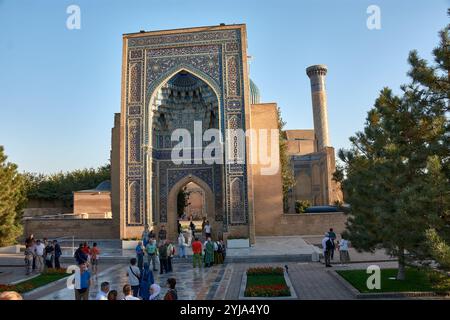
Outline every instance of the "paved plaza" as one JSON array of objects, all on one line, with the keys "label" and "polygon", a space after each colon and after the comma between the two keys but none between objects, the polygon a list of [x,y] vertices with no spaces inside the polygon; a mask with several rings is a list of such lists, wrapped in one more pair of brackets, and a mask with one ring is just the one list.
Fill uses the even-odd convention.
[{"label": "paved plaza", "polygon": [[[257,266],[274,266],[287,267],[290,280],[299,299],[304,300],[314,299],[327,300],[354,299],[354,293],[338,279],[333,273],[335,269],[364,269],[371,264],[378,264],[381,268],[396,267],[396,262],[382,252],[368,253],[358,253],[352,250],[351,257],[354,262],[347,266],[339,266],[339,253],[336,252],[334,268],[325,268],[321,262],[303,261],[298,257],[311,257],[311,253],[321,251],[318,236],[302,237],[258,237],[256,245],[243,249],[228,249],[226,263],[209,268],[193,269],[190,258],[186,259],[174,258],[173,273],[160,275],[158,271],[154,273],[155,280],[162,288],[162,295],[166,292],[166,281],[168,277],[175,277],[177,281],[177,289],[180,300],[211,300],[238,299],[242,279],[247,268]],[[98,276],[93,278],[93,285],[90,290],[90,298],[94,299],[99,289],[101,281],[109,281],[111,289],[118,290],[120,299],[123,286],[127,283],[126,269],[130,258],[134,256],[134,250],[122,250],[116,241],[97,241],[102,251],[100,262]],[[66,288],[66,280],[61,280],[57,282],[38,289],[24,295],[24,299],[35,300],[74,300],[74,290]],[[0,283],[12,283],[24,278],[23,258],[22,254],[2,254],[0,260]],[[72,249],[70,244],[65,244],[64,249],[65,258],[63,260],[64,267],[73,264]]]}]

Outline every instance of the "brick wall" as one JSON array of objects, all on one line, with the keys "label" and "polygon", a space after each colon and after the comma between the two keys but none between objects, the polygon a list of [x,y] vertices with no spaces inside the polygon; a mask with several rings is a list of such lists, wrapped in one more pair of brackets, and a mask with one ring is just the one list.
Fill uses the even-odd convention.
[{"label": "brick wall", "polygon": [[286,236],[295,235],[322,235],[330,229],[328,228],[333,228],[336,233],[342,233],[345,229],[345,224],[347,220],[347,216],[341,212],[335,213],[325,213],[303,214],[282,214],[279,223],[277,223],[277,229],[275,235],[282,235]]},{"label": "brick wall", "polygon": [[34,233],[35,238],[41,238],[45,237],[51,239],[51,238],[75,236],[78,238],[95,239],[118,239],[119,235],[114,232],[113,223],[113,219],[43,219],[36,218],[32,219],[26,219],[23,221],[24,225],[24,235],[27,236]]}]

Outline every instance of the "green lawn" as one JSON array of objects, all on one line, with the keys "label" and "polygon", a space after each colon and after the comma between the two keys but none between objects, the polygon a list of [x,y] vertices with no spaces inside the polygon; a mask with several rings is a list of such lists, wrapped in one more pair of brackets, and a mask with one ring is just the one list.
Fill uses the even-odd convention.
[{"label": "green lawn", "polygon": [[283,275],[248,275],[247,278],[247,286],[262,285],[280,285],[278,284],[286,285],[286,283]]},{"label": "green lawn", "polygon": [[[427,271],[407,267],[405,280],[402,281],[388,278],[395,278],[397,274],[397,269],[381,269],[381,289],[377,289],[369,290],[367,287],[366,282],[370,274],[366,274],[366,270],[341,270],[335,271],[362,293],[387,292],[416,292],[437,291],[436,289],[430,281]],[[444,290],[450,290],[446,283]]]},{"label": "green lawn", "polygon": [[45,285],[63,278],[69,276],[69,274],[59,273],[51,273],[47,274],[41,274],[31,279],[18,283],[14,285],[0,285],[0,292],[5,291],[16,291],[20,293],[24,293]]}]

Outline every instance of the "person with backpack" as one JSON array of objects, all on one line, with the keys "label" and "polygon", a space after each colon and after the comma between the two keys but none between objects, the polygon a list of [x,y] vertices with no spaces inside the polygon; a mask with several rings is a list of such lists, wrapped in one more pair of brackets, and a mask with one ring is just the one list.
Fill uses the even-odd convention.
[{"label": "person with backpack", "polygon": [[131,287],[133,294],[134,297],[138,297],[140,285],[141,275],[141,273],[139,269],[136,265],[136,258],[132,258],[131,260],[130,258],[130,264],[127,268],[126,274],[128,278],[128,282]]},{"label": "person with backpack", "polygon": [[223,264],[222,247],[222,243],[221,245],[220,241],[215,241],[214,244],[214,264]]},{"label": "person with backpack", "polygon": [[330,238],[328,233],[325,233],[325,237],[322,240],[322,244],[325,262],[325,266],[327,267],[331,267],[331,252],[333,249],[333,244],[331,238]]},{"label": "person with backpack", "polygon": [[176,283],[176,279],[174,278],[168,278],[167,281],[167,287],[169,288],[167,292],[164,297],[164,300],[178,300],[177,290],[175,289]]},{"label": "person with backpack", "polygon": [[77,263],[77,265],[80,265],[87,262],[88,258],[88,257],[83,251],[83,244],[80,243],[79,248],[75,251],[74,256],[75,259]]},{"label": "person with backpack", "polygon": [[147,254],[148,263],[149,265],[151,264],[153,268],[153,271],[158,271],[158,269],[156,269],[157,261],[157,249],[156,240],[154,239],[152,239],[147,245],[145,249],[145,250]]},{"label": "person with backpack", "polygon": [[334,260],[334,253],[336,248],[336,244],[335,242],[337,237],[336,234],[333,230],[333,228],[330,228],[328,234],[332,242],[333,246],[331,253],[331,260]]}]

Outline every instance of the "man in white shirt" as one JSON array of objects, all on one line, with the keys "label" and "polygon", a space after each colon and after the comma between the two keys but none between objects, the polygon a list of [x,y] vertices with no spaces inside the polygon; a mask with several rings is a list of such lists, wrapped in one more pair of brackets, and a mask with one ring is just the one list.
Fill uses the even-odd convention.
[{"label": "man in white shirt", "polygon": [[103,282],[102,281],[100,290],[98,293],[96,297],[96,300],[108,300],[108,294],[110,290],[110,286],[109,282]]},{"label": "man in white shirt", "polygon": [[132,287],[128,284],[126,284],[123,288],[123,292],[124,296],[123,300],[140,300],[140,299],[132,294]]},{"label": "man in white shirt", "polygon": [[128,276],[128,282],[133,292],[133,296],[137,297],[139,293],[140,282],[140,278],[141,274],[139,269],[136,265],[137,260],[135,259],[137,258],[132,258],[130,261],[130,265],[127,267],[127,271],[126,275]]},{"label": "man in white shirt", "polygon": [[44,264],[44,258],[43,258],[45,246],[41,241],[42,240],[37,240],[35,248],[36,260],[36,269],[40,272],[42,271]]},{"label": "man in white shirt", "polygon": [[207,219],[204,229],[206,239],[207,238],[211,237],[211,226],[208,220]]}]

